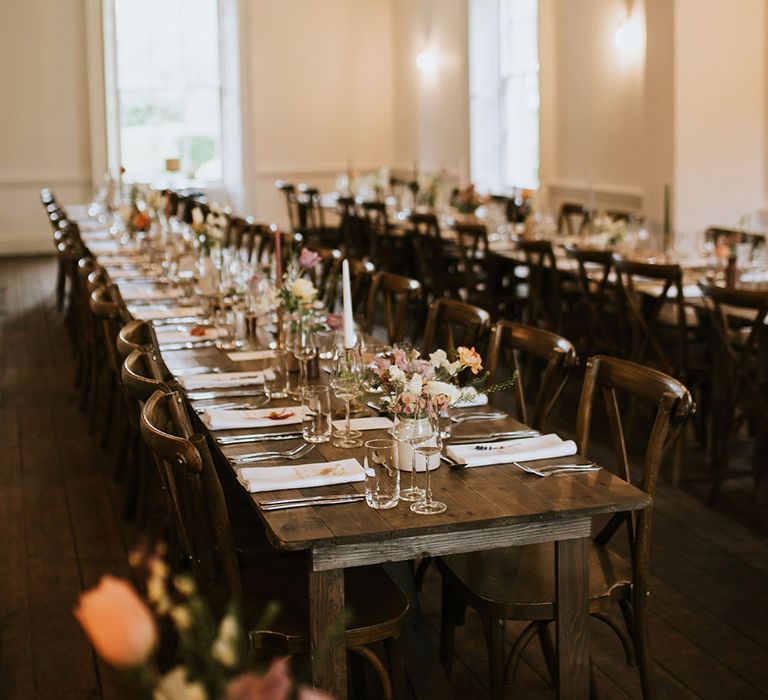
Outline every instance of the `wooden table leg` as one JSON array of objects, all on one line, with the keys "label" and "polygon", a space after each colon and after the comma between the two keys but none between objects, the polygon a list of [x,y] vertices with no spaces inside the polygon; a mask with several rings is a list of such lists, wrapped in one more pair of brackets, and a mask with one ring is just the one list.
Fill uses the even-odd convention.
[{"label": "wooden table leg", "polygon": [[589,669],[590,659],[588,637],[589,600],[588,595],[588,537],[556,541],[555,563],[556,571],[556,610],[558,677],[558,700],[587,700],[589,696]]},{"label": "wooden table leg", "polygon": [[312,680],[314,686],[326,692],[336,700],[345,700],[347,696],[347,680],[344,609],[344,569],[313,571],[310,566],[309,579],[309,598]]}]

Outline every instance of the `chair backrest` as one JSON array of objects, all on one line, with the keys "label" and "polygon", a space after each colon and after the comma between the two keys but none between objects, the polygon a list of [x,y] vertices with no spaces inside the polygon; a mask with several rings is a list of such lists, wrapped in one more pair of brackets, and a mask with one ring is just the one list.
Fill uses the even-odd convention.
[{"label": "chair backrest", "polygon": [[742,405],[750,415],[761,419],[763,425],[768,425],[768,380],[757,366],[765,363],[765,355],[768,351],[768,328],[765,323],[768,312],[768,291],[723,288],[707,280],[700,280],[699,285],[712,322],[713,344],[717,351],[712,367],[719,377],[718,388],[732,406]]},{"label": "chair backrest", "polygon": [[141,403],[145,403],[155,391],[161,390],[166,391],[170,390],[170,379],[164,371],[162,366],[153,350],[149,346],[136,348],[122,362],[121,377],[123,384],[135,400]]},{"label": "chair backrest", "polygon": [[[602,356],[594,356],[588,360],[578,412],[577,427],[577,443],[582,454],[589,455],[589,442],[596,395],[601,395],[608,418],[617,475],[653,496],[657,483],[663,455],[678,438],[695,409],[690,393],[684,385],[675,379],[657,370],[624,360]],[[646,508],[636,515],[629,513],[615,514],[595,538],[596,543],[605,544],[623,524],[627,526],[634,573],[634,585],[638,587],[640,595],[645,595],[647,584],[652,508]],[[648,439],[643,441],[646,446],[644,455],[636,474],[632,474],[624,437],[625,433],[619,408],[620,397],[633,399],[655,410],[655,417]]]},{"label": "chair backrest", "polygon": [[241,217],[231,215],[224,230],[223,247],[237,249],[240,247],[244,233],[248,225],[247,220]]},{"label": "chair backrest", "polygon": [[716,246],[720,244],[732,245],[739,244],[746,244],[750,246],[752,253],[758,248],[766,246],[766,238],[765,234],[750,233],[742,230],[719,227],[709,227],[705,232],[705,240],[710,243]]},{"label": "chair backrest", "polygon": [[614,355],[621,353],[621,346],[616,340],[616,333],[609,330],[606,317],[607,305],[612,295],[611,280],[610,276],[613,265],[612,251],[583,248],[568,243],[565,247],[567,257],[575,261],[578,266],[577,280],[581,303],[587,311],[589,324],[584,330],[589,341],[587,345],[591,348],[599,342]]},{"label": "chair backrest", "polygon": [[299,205],[295,185],[281,180],[275,181],[275,187],[282,193],[285,198],[290,228],[294,233],[299,231],[302,227],[302,223],[299,216]]},{"label": "chair backrest", "polygon": [[525,319],[528,325],[542,325],[549,330],[556,332],[560,329],[562,314],[561,277],[558,270],[555,256],[551,241],[547,240],[532,240],[520,238],[515,243],[517,249],[523,253],[529,273],[527,281],[528,287],[528,294]]},{"label": "chair backrest", "polygon": [[445,349],[456,348],[460,346],[475,347],[480,351],[480,344],[485,340],[485,336],[490,326],[490,316],[488,312],[478,307],[459,301],[441,298],[430,304],[423,338],[420,349],[424,356],[439,348]]},{"label": "chair backrest", "polygon": [[[90,297],[90,309],[99,324],[99,330],[98,334],[104,346],[104,351],[108,361],[109,367],[115,378],[119,380],[121,363],[117,348],[117,338],[120,330],[131,318],[124,305],[115,284],[104,284],[94,288]],[[98,274],[98,271],[94,271],[89,278]]]},{"label": "chair backrest", "polygon": [[188,545],[189,564],[201,589],[219,615],[230,602],[241,603],[240,580],[231,528],[224,495],[205,436],[193,433],[181,393],[157,391],[145,402],[141,416],[141,433],[171,485],[172,512],[178,540]]},{"label": "chair backrest", "polygon": [[392,273],[379,271],[375,274],[371,284],[366,306],[364,330],[366,334],[372,334],[379,309],[383,312],[388,344],[400,343],[404,342],[408,321],[409,311],[413,311],[415,303],[421,294],[421,285],[415,280]]},{"label": "chair backrest", "polygon": [[566,235],[572,236],[581,234],[590,221],[591,217],[588,207],[582,204],[566,202],[562,204],[559,211],[557,224],[558,232],[563,233],[564,227]]},{"label": "chair backrest", "polygon": [[409,220],[411,225],[409,236],[416,254],[419,280],[423,287],[425,296],[432,299],[436,299],[445,296],[446,288],[443,276],[447,268],[438,221],[434,214],[422,213],[411,213]]},{"label": "chair backrest", "polygon": [[368,229],[368,220],[358,206],[356,201],[351,197],[339,196],[337,200],[337,207],[339,218],[339,245],[343,247],[346,256],[359,258],[368,257],[371,250],[371,236]]},{"label": "chair backrest", "polygon": [[391,228],[388,217],[385,203],[381,201],[365,201],[359,206],[366,221],[366,228],[369,238],[369,256],[379,268],[389,269],[393,262],[394,249],[391,233]]},{"label": "chair backrest", "polygon": [[318,292],[318,297],[329,312],[333,312],[336,302],[337,290],[341,267],[342,254],[340,250],[334,248],[314,247],[310,249],[319,255],[320,259],[316,266],[310,272],[310,278]]},{"label": "chair backrest", "polygon": [[352,303],[354,312],[357,315],[365,312],[365,307],[375,270],[375,266],[370,261],[357,259],[348,258],[351,282]]},{"label": "chair backrest", "polygon": [[[566,383],[569,371],[577,364],[576,352],[571,342],[560,336],[545,330],[508,321],[498,321],[491,330],[486,365],[489,374],[488,381],[492,384],[500,380],[502,367],[507,367],[509,377],[518,372],[518,378],[513,390],[518,416],[522,422],[538,430],[542,430]],[[546,364],[541,375],[536,375],[536,392],[532,412],[528,411],[526,392],[534,383],[533,372],[521,372],[518,356],[530,365],[533,358],[542,361]]]},{"label": "chair backrest", "polygon": [[466,288],[470,291],[476,290],[479,281],[486,264],[488,251],[488,237],[486,225],[479,223],[455,222],[450,226],[455,233],[459,249],[461,262],[461,268],[464,274]]},{"label": "chair backrest", "polygon": [[325,218],[319,190],[304,183],[299,184],[300,204],[304,208],[306,220],[306,232],[307,237],[312,237],[314,232],[321,232],[325,227]]},{"label": "chair backrest", "polygon": [[[635,261],[614,253],[613,260],[617,275],[624,319],[630,324],[631,339],[629,359],[639,363],[645,363],[652,355],[663,371],[684,379],[689,366],[687,327],[682,271],[678,264],[660,264]],[[660,315],[666,303],[674,305],[675,312],[676,342],[672,352],[659,337]],[[652,300],[645,312],[638,293],[636,278],[658,282],[661,288],[658,296],[651,294]],[[672,289],[675,296],[667,296]]]}]

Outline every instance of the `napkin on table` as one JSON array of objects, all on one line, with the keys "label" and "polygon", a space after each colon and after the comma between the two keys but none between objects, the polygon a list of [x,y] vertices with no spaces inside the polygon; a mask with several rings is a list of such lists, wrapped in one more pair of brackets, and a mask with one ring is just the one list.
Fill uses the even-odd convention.
[{"label": "napkin on table", "polygon": [[[362,430],[360,431],[389,429],[393,426],[393,422],[389,418],[383,417],[364,417],[360,418],[352,418],[350,421],[350,428],[353,430]],[[333,427],[337,429],[343,429],[345,426],[345,419],[340,419],[332,422]]]},{"label": "napkin on table", "polygon": [[264,467],[246,467],[238,470],[238,478],[241,484],[251,493],[279,490],[315,487],[363,481],[365,477],[364,471],[357,459],[346,459],[336,461],[294,466]]},{"label": "napkin on table", "polygon": [[145,320],[159,320],[177,318],[183,318],[201,316],[205,315],[205,311],[202,307],[192,306],[151,307],[142,307],[139,306],[130,308],[131,313],[136,317]]},{"label": "napkin on table", "polygon": [[[201,417],[211,430],[223,430],[248,429],[270,427],[279,427],[301,423],[303,414],[301,406],[288,406],[288,407],[245,410],[235,409],[219,409],[211,408],[206,410]],[[282,414],[287,416],[283,418],[269,418],[270,414],[277,416]]]},{"label": "napkin on table", "polygon": [[223,387],[248,386],[263,384],[265,371],[245,371],[239,372],[204,373],[180,377],[179,380],[186,390],[195,390],[203,388],[214,387],[219,388]]},{"label": "napkin on table", "polygon": [[243,351],[227,353],[228,358],[233,361],[245,361],[269,359],[273,359],[276,353],[272,350],[266,349],[261,350],[249,351]]},{"label": "napkin on table", "polygon": [[484,443],[479,443],[486,447],[494,448],[487,450],[476,450],[477,443],[454,445],[449,446],[446,451],[449,457],[457,461],[465,462],[467,467],[507,464],[513,462],[519,462],[570,456],[577,453],[577,447],[574,441],[570,440],[564,441],[555,434],[548,434],[537,437]]},{"label": "napkin on table", "polygon": [[487,405],[489,400],[487,394],[477,392],[474,388],[464,389],[463,394],[465,400],[455,403],[451,408],[467,408],[485,406]]},{"label": "napkin on table", "polygon": [[188,330],[178,330],[178,328],[161,326],[161,327],[154,328],[160,345],[174,344],[192,342],[191,343],[214,340],[221,335],[222,329],[207,327],[204,329],[204,333],[194,335]]},{"label": "napkin on table", "polygon": [[176,299],[183,296],[184,292],[178,288],[168,287],[164,288],[140,287],[125,287],[122,291],[123,299],[129,302],[136,301],[143,301],[161,299]]}]

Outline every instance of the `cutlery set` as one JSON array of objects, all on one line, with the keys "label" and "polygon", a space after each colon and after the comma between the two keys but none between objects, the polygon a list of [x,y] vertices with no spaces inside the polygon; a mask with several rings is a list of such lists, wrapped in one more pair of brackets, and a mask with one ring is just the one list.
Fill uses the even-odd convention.
[{"label": "cutlery set", "polygon": [[294,461],[302,458],[311,452],[316,446],[315,444],[303,443],[302,444],[290,450],[284,452],[276,451],[271,451],[255,453],[251,453],[235,456],[229,458],[233,464],[238,466],[276,459],[285,459]]},{"label": "cutlery set", "polygon": [[347,494],[316,496],[302,497],[287,499],[279,499],[258,501],[258,505],[262,511],[271,511],[313,506],[342,504],[358,502],[365,498],[364,494],[357,493]]}]

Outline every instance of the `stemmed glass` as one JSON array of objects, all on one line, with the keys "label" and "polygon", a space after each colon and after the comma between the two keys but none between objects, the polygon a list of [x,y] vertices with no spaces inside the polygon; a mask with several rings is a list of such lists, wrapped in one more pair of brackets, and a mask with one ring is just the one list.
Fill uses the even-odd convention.
[{"label": "stemmed glass", "polygon": [[299,319],[297,330],[293,337],[293,351],[295,356],[299,363],[300,374],[299,379],[299,393],[301,388],[308,385],[307,363],[317,355],[317,350],[313,325],[314,319],[309,317]]},{"label": "stemmed glass", "polygon": [[432,429],[427,420],[423,418],[397,417],[393,431],[393,435],[401,442],[408,446],[410,450],[401,453],[401,462],[406,462],[410,456],[411,470],[410,483],[407,488],[401,489],[400,496],[401,500],[415,502],[420,501],[425,498],[425,490],[416,485],[416,445],[426,437],[432,434]]},{"label": "stemmed glass", "polygon": [[427,420],[422,423],[429,428],[419,431],[415,444],[415,451],[425,459],[426,481],[423,500],[414,501],[410,507],[411,511],[420,514],[429,515],[443,513],[447,507],[445,503],[432,499],[430,460],[441,453],[442,441],[437,410],[430,410]]},{"label": "stemmed glass", "polygon": [[330,384],[336,397],[344,401],[345,405],[345,430],[335,432],[333,443],[335,447],[350,448],[361,446],[362,432],[357,430],[352,430],[350,424],[350,402],[357,397],[361,390],[362,376],[362,364],[359,349],[356,345],[352,348],[338,347],[334,357],[330,380]]}]

